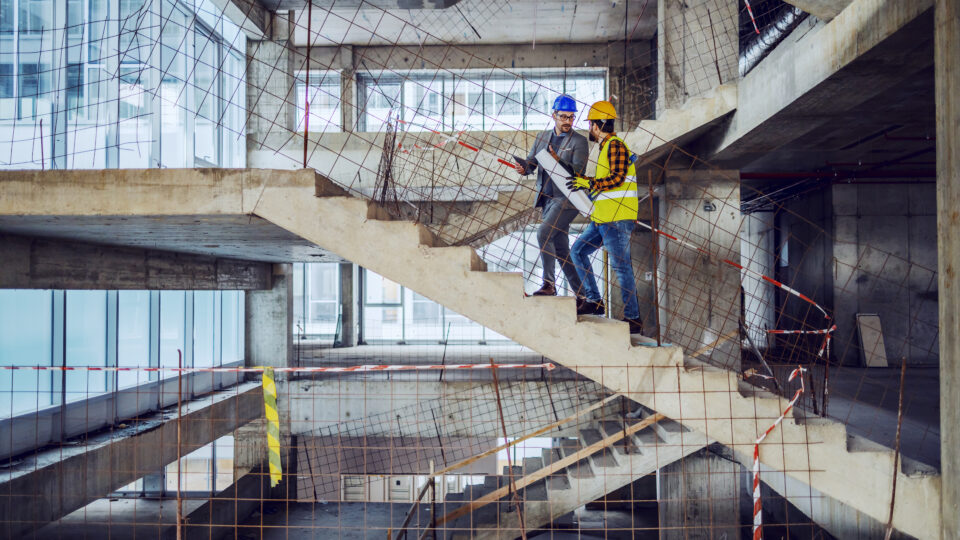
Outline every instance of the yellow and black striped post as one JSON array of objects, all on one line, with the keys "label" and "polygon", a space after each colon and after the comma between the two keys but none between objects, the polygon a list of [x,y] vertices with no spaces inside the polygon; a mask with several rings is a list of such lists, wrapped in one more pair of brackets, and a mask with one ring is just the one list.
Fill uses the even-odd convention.
[{"label": "yellow and black striped post", "polygon": [[280,440],[279,417],[277,407],[277,390],[274,378],[274,372],[272,367],[265,367],[263,374],[263,390],[267,428],[268,454],[269,461],[270,483],[271,487],[275,487],[282,479],[282,469],[280,451]]}]

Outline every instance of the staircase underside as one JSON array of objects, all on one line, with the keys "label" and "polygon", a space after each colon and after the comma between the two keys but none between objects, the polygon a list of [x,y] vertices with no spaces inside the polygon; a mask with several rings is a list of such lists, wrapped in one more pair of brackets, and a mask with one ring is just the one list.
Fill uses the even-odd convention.
[{"label": "staircase underside", "polygon": [[[755,438],[773,423],[787,403],[783,399],[749,388],[742,394],[737,374],[684,361],[683,351],[674,347],[653,348],[633,345],[625,323],[593,317],[577,318],[571,297],[524,297],[522,275],[490,273],[471,247],[432,247],[433,235],[414,223],[383,221],[384,214],[363,200],[335,196],[315,197],[315,193],[334,196],[339,189],[317,182],[313,171],[151,169],[98,171],[0,172],[0,216],[41,216],[56,217],[151,216],[160,221],[194,215],[198,221],[210,216],[257,216],[323,248],[405,286],[504,335],[728,447],[749,461]],[[760,445],[761,462],[885,522],[893,476],[893,452],[848,435],[844,426],[829,420],[788,418]],[[940,478],[931,472],[904,474],[898,471],[894,528],[914,536],[930,539],[939,535]]]}]

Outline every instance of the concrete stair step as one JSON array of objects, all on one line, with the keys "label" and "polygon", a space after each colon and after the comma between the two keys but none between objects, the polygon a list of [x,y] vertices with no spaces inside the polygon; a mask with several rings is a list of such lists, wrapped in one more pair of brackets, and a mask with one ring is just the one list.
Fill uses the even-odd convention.
[{"label": "concrete stair step", "polygon": [[[547,477],[547,484],[548,490],[565,490],[570,488],[570,482],[567,476],[567,469],[563,469]],[[546,448],[542,450],[542,459],[545,467],[561,459],[560,450],[553,448]]]},{"label": "concrete stair step", "polygon": [[[642,453],[639,447],[634,441],[631,435],[614,444],[614,447],[618,455],[640,454]],[[605,436],[611,436],[617,433],[622,433],[624,427],[621,421],[606,420],[598,422]],[[626,423],[628,427],[633,424],[628,418]]]},{"label": "concrete stair step", "polygon": [[[548,500],[547,493],[547,485],[545,479],[533,483],[523,489],[523,501],[544,501]],[[523,458],[523,475],[527,476],[544,467],[542,458],[533,457]]]},{"label": "concrete stair step", "polygon": [[[617,467],[618,463],[614,456],[612,451],[608,448],[603,448],[591,455],[591,459],[593,463],[600,467]],[[580,430],[581,437],[587,446],[602,440],[604,438],[598,430],[593,428],[589,428]]]},{"label": "concrete stair step", "polygon": [[[570,477],[579,479],[594,478],[595,475],[588,459],[583,459],[567,467],[567,471]],[[574,454],[582,448],[580,441],[576,439],[562,439],[560,443],[560,450],[563,454],[563,458]]]}]

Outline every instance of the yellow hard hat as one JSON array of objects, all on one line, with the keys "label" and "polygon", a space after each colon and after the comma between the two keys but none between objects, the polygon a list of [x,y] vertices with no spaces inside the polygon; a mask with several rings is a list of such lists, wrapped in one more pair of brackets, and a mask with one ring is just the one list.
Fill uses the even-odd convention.
[{"label": "yellow hard hat", "polygon": [[592,105],[588,113],[587,120],[609,120],[618,118],[614,105],[608,101],[598,101]]}]

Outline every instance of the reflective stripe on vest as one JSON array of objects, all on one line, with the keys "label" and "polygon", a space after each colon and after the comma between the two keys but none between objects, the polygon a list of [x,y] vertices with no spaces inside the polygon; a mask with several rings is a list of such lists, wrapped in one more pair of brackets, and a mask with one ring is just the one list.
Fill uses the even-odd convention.
[{"label": "reflective stripe on vest", "polygon": [[[591,220],[598,223],[605,223],[624,220],[637,221],[639,204],[638,199],[635,166],[631,163],[628,168],[626,177],[621,185],[611,190],[600,192],[594,200],[594,207]],[[600,148],[596,173],[596,178],[603,178],[610,175],[609,156],[609,146],[611,141],[615,139],[623,143],[619,137],[611,136]],[[628,147],[626,151],[629,156]]]}]

